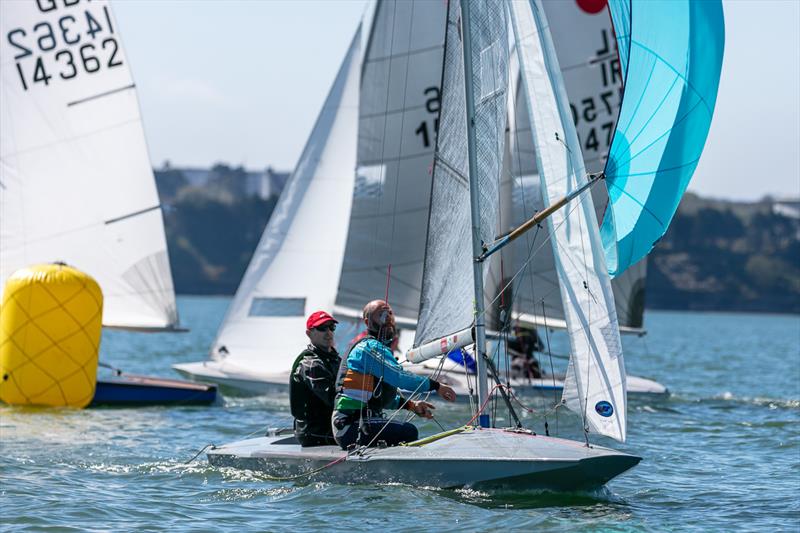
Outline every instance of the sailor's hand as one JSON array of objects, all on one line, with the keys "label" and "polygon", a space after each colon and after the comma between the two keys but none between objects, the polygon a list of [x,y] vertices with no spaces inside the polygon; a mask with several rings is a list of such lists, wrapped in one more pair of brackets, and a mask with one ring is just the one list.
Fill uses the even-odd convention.
[{"label": "sailor's hand", "polygon": [[438,395],[445,400],[451,402],[455,401],[456,398],[456,394],[453,389],[449,386],[441,383],[437,391]]},{"label": "sailor's hand", "polygon": [[418,401],[413,404],[412,410],[415,414],[421,417],[429,419],[433,418],[432,410],[436,407],[430,403],[423,401]]}]

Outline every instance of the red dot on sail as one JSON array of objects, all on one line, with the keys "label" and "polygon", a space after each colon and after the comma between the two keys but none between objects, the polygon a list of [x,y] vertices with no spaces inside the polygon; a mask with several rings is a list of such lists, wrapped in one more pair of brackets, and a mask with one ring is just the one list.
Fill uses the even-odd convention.
[{"label": "red dot on sail", "polygon": [[596,14],[604,10],[607,4],[607,0],[576,0],[578,7],[585,12],[591,14]]}]

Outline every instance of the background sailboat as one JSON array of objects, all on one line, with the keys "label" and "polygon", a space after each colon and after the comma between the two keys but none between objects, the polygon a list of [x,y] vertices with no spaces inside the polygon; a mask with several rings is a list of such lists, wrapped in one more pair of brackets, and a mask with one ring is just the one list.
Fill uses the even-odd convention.
[{"label": "background sailboat", "polygon": [[[44,10],[35,3],[2,3],[2,33],[10,38],[2,40],[2,97],[0,191],[0,279],[4,281],[14,270],[39,262],[65,261],[96,278],[104,293],[103,325],[109,327],[153,330],[174,328],[178,320],[160,205],[147,152],[134,82],[108,2],[102,1],[71,7],[65,6]],[[67,32],[57,30],[60,18],[67,16]]]},{"label": "background sailboat", "polygon": [[[100,285],[104,298],[102,326],[142,331],[168,331],[178,329],[178,317],[159,200],[148,155],[133,78],[109,3],[103,0],[87,3],[1,2],[0,31],[9,38],[0,41],[0,55],[3,59],[0,91],[0,292],[12,272],[37,263],[64,262],[92,276]],[[195,395],[197,386],[186,385]]]},{"label": "background sailboat", "polygon": [[[336,89],[332,90],[293,177],[275,212],[276,222],[268,225],[211,350],[211,361],[174,365],[179,372],[195,378],[219,382],[239,391],[258,393],[287,388],[289,368],[297,350],[307,342],[301,317],[317,308],[333,309],[344,326],[340,339],[358,330],[362,304],[376,297],[388,297],[396,311],[403,330],[401,349],[413,338],[419,306],[429,213],[433,152],[438,129],[446,5],[438,2],[385,2],[375,2],[366,17],[369,22],[361,45],[365,51],[352,61],[361,62],[358,101],[358,123],[346,132],[350,139],[320,133],[336,105]],[[545,249],[543,265],[550,256],[550,266],[537,271],[536,279],[548,280],[547,292],[536,289],[538,299],[558,308],[548,315],[551,328],[565,322],[550,252]],[[314,156],[309,150],[332,150],[325,143],[336,143],[335,154],[356,152],[355,179],[350,166],[341,158],[328,162],[325,172],[309,170]],[[637,391],[662,393],[667,390],[657,383],[639,379],[634,382]],[[497,261],[489,268],[493,287],[500,287],[501,265]],[[338,175],[336,193],[313,183],[317,180],[330,180],[332,174]],[[522,157],[517,149],[515,160],[532,161],[534,151],[531,144]],[[624,312],[631,325],[641,320],[641,314]],[[323,240],[312,236],[323,223],[327,231]],[[313,284],[296,270],[313,269]],[[338,247],[342,230],[347,232],[344,253]],[[629,288],[628,274],[616,285]],[[339,102],[339,117],[350,108]],[[566,20],[576,15],[571,9],[561,16]],[[524,217],[537,202],[516,214]],[[540,387],[552,389],[551,379]],[[347,188],[352,191],[350,198],[342,196]],[[429,374],[429,368],[411,369]],[[521,189],[514,187],[515,199]],[[307,254],[297,255],[301,247]]]},{"label": "background sailboat", "polygon": [[[212,347],[210,361],[175,365],[175,369],[186,375],[227,385],[240,390],[260,393],[276,388],[286,391],[291,363],[308,340],[305,334],[305,316],[316,309],[334,309],[336,318],[352,324],[359,321],[361,308],[371,295],[385,296],[388,286],[401,323],[407,326],[415,323],[423,258],[440,86],[445,13],[442,3],[421,1],[402,2],[376,2],[366,16],[367,28],[354,39],[296,169],[280,199]],[[280,309],[268,307],[282,298],[293,302],[293,308]],[[324,130],[333,124],[343,124],[334,134]],[[318,160],[325,164],[324,171],[315,168]]]}]

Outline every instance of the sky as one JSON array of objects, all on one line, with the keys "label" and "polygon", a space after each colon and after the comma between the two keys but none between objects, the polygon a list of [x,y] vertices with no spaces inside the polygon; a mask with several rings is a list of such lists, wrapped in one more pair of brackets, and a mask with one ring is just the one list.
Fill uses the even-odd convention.
[{"label": "sky", "polygon": [[[173,166],[208,167],[219,161],[258,170],[268,166],[287,171],[295,165],[366,5],[366,0],[243,0],[115,0],[113,6],[137,87],[151,159],[158,168],[168,159]],[[726,44],[721,83],[714,118],[704,154],[688,190],[705,196],[738,200],[757,200],[768,194],[777,197],[800,197],[800,0],[724,0]]]}]

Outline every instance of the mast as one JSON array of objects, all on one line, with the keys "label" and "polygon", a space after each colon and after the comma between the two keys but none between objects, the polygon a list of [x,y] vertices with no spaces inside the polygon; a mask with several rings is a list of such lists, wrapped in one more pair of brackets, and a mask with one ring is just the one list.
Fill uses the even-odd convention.
[{"label": "mast", "polygon": [[[473,71],[471,61],[472,54],[471,41],[469,0],[461,0],[464,66],[467,126],[470,198],[472,225],[474,297],[475,301],[476,359],[477,372],[478,402],[479,409],[483,406],[488,396],[486,360],[486,344],[483,277],[483,262],[477,259],[483,254],[483,245],[480,235],[480,202],[478,186],[478,169],[476,147],[475,114],[473,83]],[[478,424],[482,427],[489,427],[490,421],[488,414],[480,414]]]}]

